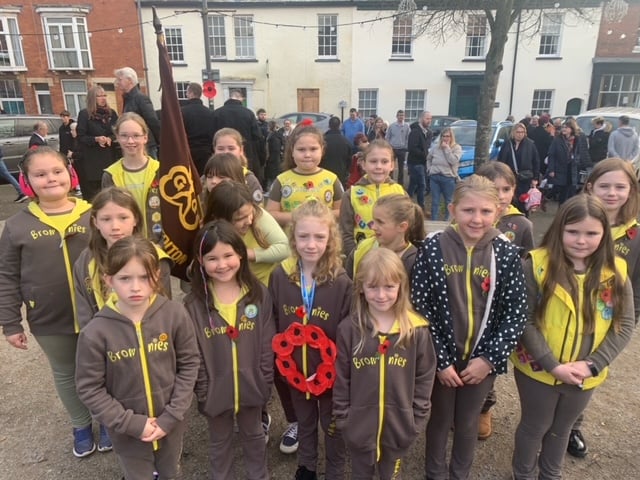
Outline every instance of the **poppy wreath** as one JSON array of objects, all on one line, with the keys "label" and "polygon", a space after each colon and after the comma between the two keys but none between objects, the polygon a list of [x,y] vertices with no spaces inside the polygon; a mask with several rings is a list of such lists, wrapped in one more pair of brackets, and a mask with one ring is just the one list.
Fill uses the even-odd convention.
[{"label": "poppy wreath", "polygon": [[[276,356],[275,362],[279,371],[287,380],[290,385],[303,393],[308,393],[318,396],[333,387],[336,376],[335,363],[337,352],[335,344],[320,327],[313,325],[304,325],[298,322],[294,322],[282,333],[275,335],[272,341],[272,348]],[[322,361],[318,366],[315,373],[306,378],[299,370],[292,356],[294,349],[304,345],[319,350]]]}]

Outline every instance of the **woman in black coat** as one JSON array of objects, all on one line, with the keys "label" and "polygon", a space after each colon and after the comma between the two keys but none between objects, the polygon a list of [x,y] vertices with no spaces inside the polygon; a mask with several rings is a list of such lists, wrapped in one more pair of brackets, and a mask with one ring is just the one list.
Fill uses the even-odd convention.
[{"label": "woman in black coat", "polygon": [[103,171],[120,157],[120,151],[116,142],[113,128],[118,118],[116,112],[108,106],[106,93],[102,87],[94,86],[88,92],[86,101],[87,107],[79,112],[77,123],[78,141],[81,151],[81,157],[75,164],[78,171],[81,189],[85,200],[90,201],[100,191]]},{"label": "woman in black coat", "polygon": [[597,116],[592,121],[594,128],[590,133],[588,138],[589,144],[589,152],[591,160],[594,164],[597,162],[606,158],[608,149],[608,143],[611,127],[609,123],[605,121],[603,117]]},{"label": "woman in black coat", "polygon": [[580,170],[588,171],[592,166],[587,139],[577,125],[574,119],[570,118],[562,123],[561,134],[555,137],[549,149],[547,174],[558,195],[558,200],[560,205],[575,194],[578,184]]},{"label": "woman in black coat", "polygon": [[502,146],[498,156],[498,161],[504,163],[511,168],[516,178],[516,186],[513,203],[522,213],[527,213],[524,202],[520,202],[520,196],[528,192],[531,187],[533,182],[537,183],[540,170],[540,162],[537,148],[535,144],[531,139],[527,138],[527,127],[522,123],[517,123],[512,127],[510,141],[505,142]]}]

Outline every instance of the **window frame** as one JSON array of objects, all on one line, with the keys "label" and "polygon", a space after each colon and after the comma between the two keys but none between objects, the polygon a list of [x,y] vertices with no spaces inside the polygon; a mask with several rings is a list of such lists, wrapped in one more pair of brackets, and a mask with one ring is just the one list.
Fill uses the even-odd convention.
[{"label": "window frame", "polygon": [[17,16],[4,13],[0,7],[0,55],[4,55],[9,63],[5,65],[0,65],[0,70],[11,70],[26,69],[25,57],[22,45],[22,37],[20,33],[19,25]]},{"label": "window frame", "polygon": [[[426,110],[427,96],[427,89],[410,89],[405,91],[405,100],[404,105],[405,117],[405,121],[409,123],[419,120],[421,114]],[[417,98],[409,98],[416,94],[417,94]],[[414,107],[419,106],[419,109]],[[422,97],[420,102],[420,96]],[[416,116],[413,116],[414,112]]]},{"label": "window frame", "polygon": [[179,101],[183,101],[188,99],[187,93],[187,89],[190,83],[189,81],[177,81],[173,83],[175,83],[175,87],[177,95]]},{"label": "window frame", "polygon": [[[531,115],[539,115],[546,112],[551,113],[552,109],[555,90],[553,89],[535,89],[532,96],[531,111]],[[546,96],[541,99],[541,95]],[[549,98],[546,98],[547,94]]]},{"label": "window frame", "polygon": [[[87,85],[87,81],[80,79],[65,79],[60,82],[66,110],[70,112],[72,117],[76,119],[80,110],[86,107]],[[70,87],[71,85],[80,85],[84,88],[82,89],[75,90]]]},{"label": "window frame", "polygon": [[255,36],[253,22],[253,15],[233,15],[233,25],[235,49],[235,59],[255,59]]},{"label": "window frame", "polygon": [[338,59],[338,30],[337,26],[338,22],[338,14],[318,14],[318,36],[317,57],[323,59]]},{"label": "window frame", "polygon": [[26,112],[24,97],[21,87],[20,81],[18,79],[4,78],[0,78],[0,101],[6,114],[25,114]]},{"label": "window frame", "polygon": [[164,31],[165,43],[171,64],[176,65],[186,65],[185,54],[185,46],[182,28],[181,26],[165,26]]},{"label": "window frame", "polygon": [[489,29],[487,19],[485,14],[476,13],[478,14],[469,14],[467,17],[465,44],[465,58],[482,59],[486,58],[487,48],[488,43],[487,41]]},{"label": "window frame", "polygon": [[[640,108],[640,74],[626,73],[627,74],[613,73],[609,74],[602,74],[598,91],[598,106],[631,107]],[[614,106],[609,102],[602,102],[605,96],[611,98],[615,96],[616,101]],[[631,97],[632,101],[623,102],[620,100]],[[608,80],[608,89],[604,89]],[[617,84],[618,88],[614,88]]]},{"label": "window frame", "polygon": [[227,45],[226,36],[225,15],[209,15],[207,19],[207,40],[209,43],[210,60],[218,60],[227,58]]},{"label": "window frame", "polygon": [[[411,17],[407,15],[402,15],[394,17],[393,21],[392,30],[391,55],[392,58],[412,58],[413,50],[413,22]],[[407,31],[407,22],[408,24],[408,34]]]},{"label": "window frame", "polygon": [[[50,70],[72,71],[77,70],[93,70],[91,49],[87,26],[87,20],[86,15],[79,15],[75,13],[61,11],[53,12],[48,12],[44,11],[42,15],[43,30],[45,34],[46,47]],[[71,62],[73,60],[70,54],[74,54],[77,65],[59,66],[60,60],[56,60],[56,53],[61,54],[65,58]],[[70,40],[74,41],[72,47],[65,44]],[[53,46],[56,41],[60,41],[60,46]]]},{"label": "window frame", "polygon": [[[538,56],[539,58],[560,57],[562,35],[563,17],[563,13],[543,13],[540,31],[540,41],[538,51]],[[557,20],[552,20],[553,17]]]},{"label": "window frame", "polygon": [[358,111],[362,119],[363,118],[368,118],[372,115],[377,115],[378,103],[378,88],[364,88],[362,89],[358,89]]}]

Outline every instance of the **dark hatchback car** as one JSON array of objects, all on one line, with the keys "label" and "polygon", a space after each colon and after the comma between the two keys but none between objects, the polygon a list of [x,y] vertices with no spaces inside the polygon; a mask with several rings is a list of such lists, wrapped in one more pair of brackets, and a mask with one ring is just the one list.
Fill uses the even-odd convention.
[{"label": "dark hatchback car", "polygon": [[50,147],[58,150],[59,146],[59,138],[58,131],[63,121],[59,116],[47,115],[0,115],[0,148],[2,148],[3,158],[10,173],[17,175],[18,171],[18,164],[27,150],[30,137],[34,131],[35,124],[39,121],[45,121],[48,125],[48,133],[46,139]]}]

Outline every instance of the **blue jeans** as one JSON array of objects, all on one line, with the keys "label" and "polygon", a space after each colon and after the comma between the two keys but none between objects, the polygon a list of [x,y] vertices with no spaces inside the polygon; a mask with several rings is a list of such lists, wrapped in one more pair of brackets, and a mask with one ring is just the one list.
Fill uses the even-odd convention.
[{"label": "blue jeans", "polygon": [[0,159],[0,177],[2,178],[12,185],[19,195],[23,194],[19,184],[15,178],[9,172],[4,160]]},{"label": "blue jeans", "polygon": [[408,164],[409,183],[408,192],[409,197],[411,197],[415,194],[418,205],[422,208],[424,208],[424,202],[426,183],[425,171],[426,169],[425,165],[412,164]]},{"label": "blue jeans", "polygon": [[445,206],[445,215],[444,220],[449,221],[449,215],[448,206],[451,202],[456,183],[454,178],[438,174],[430,175],[430,184],[432,204],[431,209],[431,220],[438,220],[440,203],[440,196],[444,196]]}]

